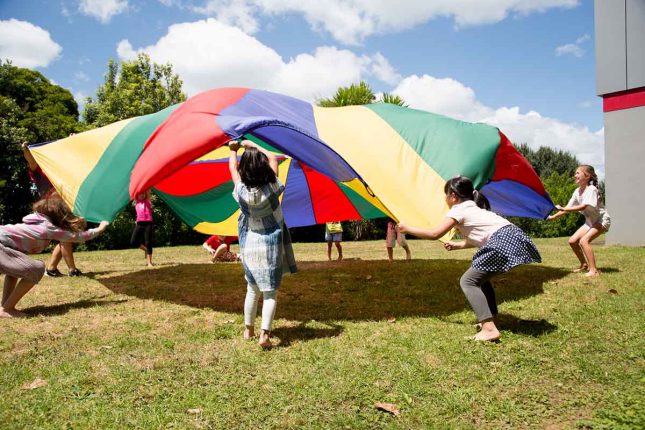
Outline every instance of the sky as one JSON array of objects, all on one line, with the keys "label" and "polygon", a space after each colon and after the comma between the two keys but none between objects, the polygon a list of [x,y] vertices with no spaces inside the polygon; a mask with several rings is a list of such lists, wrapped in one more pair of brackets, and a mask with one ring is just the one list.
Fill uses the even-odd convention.
[{"label": "sky", "polygon": [[387,92],[402,96],[409,106],[471,122],[484,122],[498,127],[516,144],[527,143],[534,149],[544,146],[569,151],[604,175],[604,135],[601,97],[596,96],[593,0],[98,0],[0,0],[0,59],[10,59],[13,65],[37,70],[54,83],[70,90],[80,105],[103,83],[108,60],[128,61],[145,51],[156,63],[170,63],[183,81],[183,90],[189,96],[212,88],[234,86],[256,88],[287,94],[310,102],[333,96],[338,87],[366,80],[376,93]]}]

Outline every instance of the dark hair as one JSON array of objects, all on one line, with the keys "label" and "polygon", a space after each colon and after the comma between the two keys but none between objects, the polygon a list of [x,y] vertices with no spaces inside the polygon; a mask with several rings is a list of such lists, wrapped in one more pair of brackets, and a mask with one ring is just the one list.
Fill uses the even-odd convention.
[{"label": "dark hair", "polygon": [[86,221],[82,218],[74,215],[69,207],[57,193],[53,193],[37,201],[33,205],[33,211],[45,215],[51,220],[53,224],[63,229],[75,232],[83,231],[86,227]]},{"label": "dark hair", "polygon": [[578,166],[578,167],[583,169],[583,170],[590,178],[589,183],[597,187],[598,187],[598,178],[593,167],[589,165],[583,164]]},{"label": "dark hair", "polygon": [[474,188],[472,181],[468,177],[462,176],[457,176],[445,182],[444,191],[446,195],[453,193],[462,201],[469,200],[473,200],[478,207],[488,210],[490,210],[490,203],[486,197]]},{"label": "dark hair", "polygon": [[254,148],[248,148],[242,155],[239,164],[238,169],[242,182],[248,187],[259,187],[267,184],[276,182],[276,176],[269,163],[268,157],[263,153]]}]

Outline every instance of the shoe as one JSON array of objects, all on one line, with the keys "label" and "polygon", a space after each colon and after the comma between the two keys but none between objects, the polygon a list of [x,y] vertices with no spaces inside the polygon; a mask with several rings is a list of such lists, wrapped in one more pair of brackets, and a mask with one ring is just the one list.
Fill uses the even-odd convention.
[{"label": "shoe", "polygon": [[46,269],[46,276],[51,277],[60,277],[64,275],[56,268],[54,269]]},{"label": "shoe", "polygon": [[83,276],[83,274],[79,269],[75,268],[76,269],[71,269],[69,272],[69,276],[72,277],[76,277]]}]

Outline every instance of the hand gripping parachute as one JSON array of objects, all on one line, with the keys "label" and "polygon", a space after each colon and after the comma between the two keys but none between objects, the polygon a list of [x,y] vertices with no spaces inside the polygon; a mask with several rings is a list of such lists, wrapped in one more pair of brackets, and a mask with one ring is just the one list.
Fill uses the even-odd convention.
[{"label": "hand gripping parachute", "polygon": [[467,123],[426,112],[383,103],[335,108],[322,108],[281,94],[242,88],[224,88],[204,92],[156,114],[135,118],[33,148],[34,155],[46,174],[78,214],[92,221],[111,219],[138,192],[151,188],[189,225],[199,231],[212,234],[236,234],[237,206],[231,195],[233,186],[227,166],[228,150],[224,145],[232,139],[248,138],[276,153],[280,161],[280,177],[286,186],[282,201],[285,219],[290,228],[332,221],[391,216],[414,225],[432,227],[441,221],[447,211],[443,190],[445,180],[457,175],[468,176],[489,200],[494,211],[503,215],[544,218],[554,207],[539,178],[529,164],[498,129],[484,124]]}]

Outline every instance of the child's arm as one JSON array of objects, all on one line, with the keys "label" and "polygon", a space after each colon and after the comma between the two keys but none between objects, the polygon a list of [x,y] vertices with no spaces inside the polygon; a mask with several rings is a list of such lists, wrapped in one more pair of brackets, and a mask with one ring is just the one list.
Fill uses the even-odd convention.
[{"label": "child's arm", "polygon": [[228,145],[230,149],[229,160],[229,169],[233,182],[236,183],[240,182],[241,180],[238,170],[237,152],[240,146],[239,141],[231,141]]},{"label": "child's arm", "polygon": [[449,251],[460,249],[464,249],[471,248],[474,247],[466,241],[462,241],[458,242],[449,241],[444,243],[444,248]]},{"label": "child's arm", "polygon": [[265,155],[268,159],[270,167],[274,172],[277,177],[278,175],[278,163],[277,159],[274,154],[261,147],[253,142],[249,140],[243,140],[242,145],[246,148],[254,148]]},{"label": "child's arm", "polygon": [[570,206],[562,207],[564,206],[556,205],[557,209],[562,212],[577,212],[582,211],[589,205],[585,204],[579,204],[581,205]]},{"label": "child's arm", "polygon": [[408,233],[421,238],[433,240],[439,239],[443,236],[458,223],[454,218],[446,217],[439,225],[431,229],[425,229],[409,226],[402,223],[398,224],[399,231],[402,233]]},{"label": "child's arm", "polygon": [[105,230],[110,223],[106,221],[101,221],[98,227],[78,232],[74,232],[62,229],[52,224],[46,233],[47,239],[51,239],[63,242],[83,242],[95,238]]},{"label": "child's arm", "polygon": [[21,146],[23,151],[23,155],[26,160],[27,160],[29,168],[32,172],[36,171],[38,167],[38,165],[35,159],[31,153],[28,146],[27,142],[23,142]]}]

